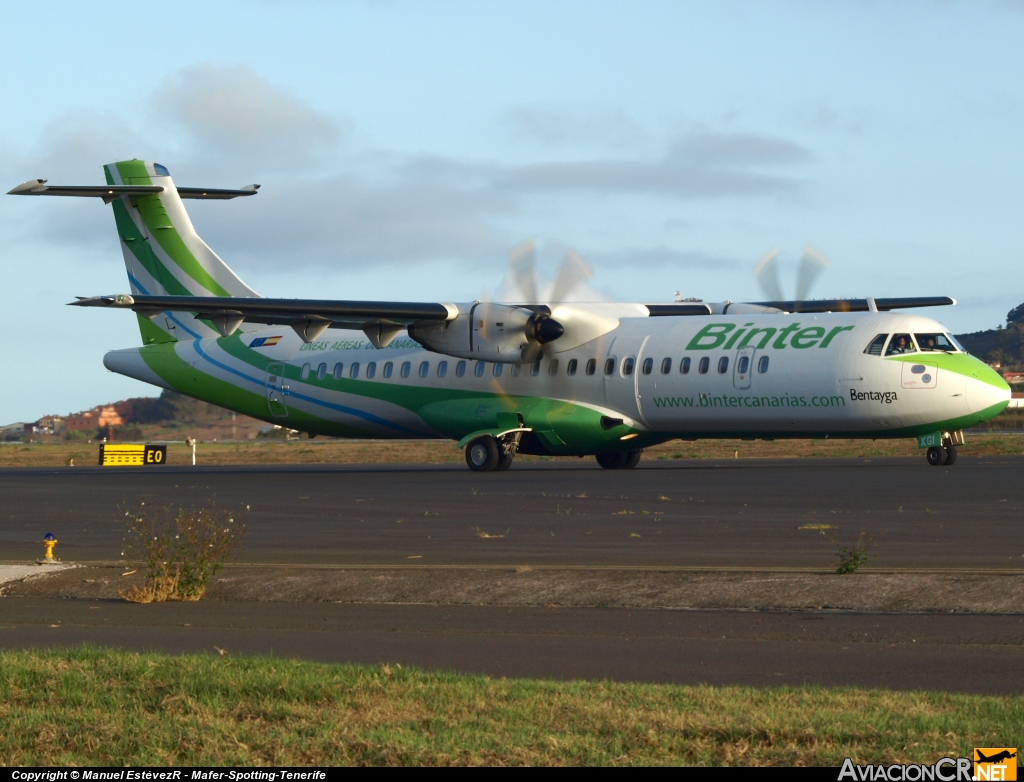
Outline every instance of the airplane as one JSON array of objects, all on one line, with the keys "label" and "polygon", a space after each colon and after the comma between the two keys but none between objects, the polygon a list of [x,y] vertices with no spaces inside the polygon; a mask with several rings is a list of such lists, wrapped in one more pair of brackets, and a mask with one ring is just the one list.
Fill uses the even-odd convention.
[{"label": "airplane", "polygon": [[464,449],[468,468],[480,472],[507,470],[517,453],[595,458],[603,469],[629,469],[638,463],[645,448],[674,439],[917,438],[932,466],[953,465],[966,428],[987,421],[1005,409],[1012,394],[1000,375],[964,350],[937,320],[897,310],[956,304],[950,297],[868,298],[749,302],[569,303],[556,296],[551,301],[446,303],[264,298],[247,286],[195,232],[182,199],[227,199],[257,195],[258,184],[235,190],[176,187],[166,166],[136,159],[105,165],[105,186],[54,186],[39,178],[11,189],[13,195],[97,197],[112,206],[131,293],[80,298],[72,305],[135,311],[143,345],[107,352],[103,364],[112,371],[310,435],[356,438],[448,438]]},{"label": "airplane", "polygon": [[975,751],[978,756],[976,762],[980,762],[997,764],[1001,761],[1011,759],[1016,757],[1017,753],[1005,749],[997,753],[990,757],[985,756],[980,750],[976,749]]}]

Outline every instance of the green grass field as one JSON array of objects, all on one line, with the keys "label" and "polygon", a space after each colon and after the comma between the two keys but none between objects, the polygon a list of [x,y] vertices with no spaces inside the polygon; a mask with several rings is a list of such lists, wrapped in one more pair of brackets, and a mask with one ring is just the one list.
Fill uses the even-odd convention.
[{"label": "green grass field", "polygon": [[394,666],[343,666],[258,657],[143,655],[85,647],[67,651],[0,652],[0,765],[322,765],[725,764],[839,765],[847,755],[859,762],[933,762],[943,756],[967,755],[974,746],[1024,746],[1024,698],[853,689],[705,687],[496,679],[477,676],[426,673]]}]

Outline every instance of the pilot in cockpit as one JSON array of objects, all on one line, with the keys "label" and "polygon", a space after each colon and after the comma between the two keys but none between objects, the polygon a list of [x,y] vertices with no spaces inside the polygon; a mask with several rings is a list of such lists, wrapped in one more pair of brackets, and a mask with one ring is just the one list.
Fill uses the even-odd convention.
[{"label": "pilot in cockpit", "polygon": [[886,356],[903,354],[915,352],[916,348],[908,334],[897,334],[892,339],[886,352]]}]

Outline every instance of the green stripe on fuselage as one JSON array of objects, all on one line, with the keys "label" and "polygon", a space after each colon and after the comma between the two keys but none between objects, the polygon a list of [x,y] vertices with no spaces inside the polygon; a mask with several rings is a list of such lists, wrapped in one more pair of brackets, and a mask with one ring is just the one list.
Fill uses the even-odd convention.
[{"label": "green stripe on fuselage", "polygon": [[[186,245],[171,221],[158,195],[145,195],[132,198],[151,236],[167,254],[169,258],[193,280],[215,296],[230,296],[229,292],[222,287],[196,259]],[[151,185],[152,181],[143,161],[134,160],[115,163],[125,184]],[[181,295],[172,292],[168,289],[170,295]],[[194,295],[191,291],[183,295]]]},{"label": "green stripe on fuselage", "polygon": [[915,354],[891,356],[886,360],[901,362],[924,363],[932,363],[941,369],[968,377],[973,378],[1002,390],[1010,390],[1009,385],[1005,382],[1004,378],[987,365],[978,359],[968,354],[961,353],[921,352]]}]

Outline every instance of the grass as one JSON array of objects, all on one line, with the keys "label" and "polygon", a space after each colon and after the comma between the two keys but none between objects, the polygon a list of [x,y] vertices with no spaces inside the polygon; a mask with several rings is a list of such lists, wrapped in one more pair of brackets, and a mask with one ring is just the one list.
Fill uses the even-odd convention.
[{"label": "grass", "polygon": [[128,765],[304,765],[737,764],[839,765],[847,755],[857,762],[932,762],[943,756],[965,756],[974,745],[1024,746],[1024,698],[858,689],[709,687],[494,679],[477,676],[426,673],[397,666],[340,666],[271,658],[142,654],[81,647],[70,650],[0,652],[0,764],[7,766]]},{"label": "grass", "polygon": [[[339,440],[318,438],[289,441],[264,440],[240,443],[202,442],[197,449],[198,463],[202,465],[330,463],[461,463],[465,456],[451,441]],[[825,457],[868,458],[902,456],[924,457],[915,440],[799,440],[747,441],[719,439],[694,441],[673,441],[645,450],[644,459],[732,459],[738,451],[739,458],[782,458]],[[73,458],[76,466],[95,466],[98,462],[98,443],[66,443],[22,444],[0,446],[0,467],[40,467],[65,465]],[[962,455],[1024,455],[1024,436],[988,435],[980,432],[968,434],[967,444],[959,449]],[[191,452],[185,444],[168,444],[167,463],[177,465],[191,464]],[[552,458],[518,455],[517,462],[546,461]]]}]

